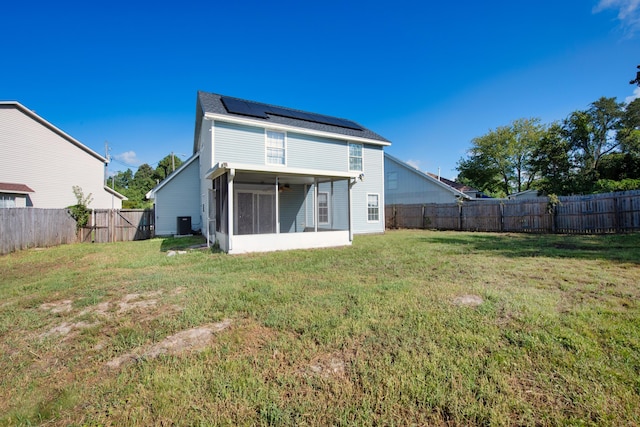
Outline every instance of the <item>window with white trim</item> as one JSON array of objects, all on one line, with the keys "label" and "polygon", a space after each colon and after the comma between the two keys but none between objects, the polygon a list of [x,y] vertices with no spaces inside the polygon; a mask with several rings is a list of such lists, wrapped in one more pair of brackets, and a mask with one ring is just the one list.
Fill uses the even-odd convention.
[{"label": "window with white trim", "polygon": [[318,192],[318,224],[329,224],[329,198],[327,192]]},{"label": "window with white trim", "polygon": [[266,160],[267,164],[275,164],[286,165],[286,150],[285,133],[281,132],[272,131],[266,130]]},{"label": "window with white trim", "polygon": [[368,222],[379,222],[379,194],[367,194]]},{"label": "window with white trim", "polygon": [[0,195],[0,208],[11,208],[16,207],[16,197],[11,195]]},{"label": "window with white trim", "polygon": [[349,143],[349,171],[363,171],[363,145],[361,144]]}]

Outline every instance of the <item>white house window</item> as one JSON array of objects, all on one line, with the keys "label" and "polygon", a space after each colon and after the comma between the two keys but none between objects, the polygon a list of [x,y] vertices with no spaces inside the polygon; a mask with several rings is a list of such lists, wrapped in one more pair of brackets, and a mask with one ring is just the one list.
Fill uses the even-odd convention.
[{"label": "white house window", "polygon": [[282,165],[286,164],[285,147],[285,134],[282,132],[270,131],[266,131],[266,158],[268,164],[278,164]]},{"label": "white house window", "polygon": [[328,193],[324,192],[318,192],[318,224],[329,224],[329,202]]},{"label": "white house window", "polygon": [[387,189],[392,190],[396,190],[398,187],[398,176],[397,172],[393,171],[394,172],[388,172],[387,175]]},{"label": "white house window", "polygon": [[362,144],[349,143],[349,170],[354,171],[363,171],[363,148]]},{"label": "white house window", "polygon": [[0,208],[11,208],[16,207],[16,200],[15,196],[7,195],[0,195]]},{"label": "white house window", "polygon": [[379,194],[367,194],[368,218],[368,222],[379,222]]}]

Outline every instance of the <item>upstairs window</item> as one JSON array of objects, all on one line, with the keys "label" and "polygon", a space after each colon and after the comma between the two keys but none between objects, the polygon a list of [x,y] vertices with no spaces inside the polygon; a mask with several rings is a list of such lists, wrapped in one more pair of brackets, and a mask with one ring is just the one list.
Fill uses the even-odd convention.
[{"label": "upstairs window", "polygon": [[270,131],[266,131],[266,160],[267,164],[274,164],[285,165],[286,161],[285,134],[282,132]]},{"label": "upstairs window", "polygon": [[349,170],[354,171],[363,171],[363,148],[362,144],[349,143]]}]

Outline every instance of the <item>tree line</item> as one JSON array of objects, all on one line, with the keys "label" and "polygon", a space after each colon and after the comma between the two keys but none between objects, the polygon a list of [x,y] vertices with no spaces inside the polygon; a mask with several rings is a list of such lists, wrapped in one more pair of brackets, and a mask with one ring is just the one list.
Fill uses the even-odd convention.
[{"label": "tree line", "polygon": [[170,154],[159,161],[155,169],[148,164],[144,164],[140,165],[134,174],[130,168],[125,171],[118,171],[116,174],[109,178],[108,185],[128,198],[128,200],[123,201],[123,208],[128,209],[142,209],[152,207],[153,202],[146,199],[146,194],[153,188],[167,177],[175,169],[179,168],[183,162],[176,156]]},{"label": "tree line", "polygon": [[587,109],[575,111],[563,120],[544,125],[538,118],[520,118],[473,139],[471,149],[458,163],[458,181],[471,186],[492,197],[502,197],[517,192],[533,189],[545,194],[568,195],[640,189],[640,97],[626,104],[618,102],[615,98],[602,97],[590,104]]}]

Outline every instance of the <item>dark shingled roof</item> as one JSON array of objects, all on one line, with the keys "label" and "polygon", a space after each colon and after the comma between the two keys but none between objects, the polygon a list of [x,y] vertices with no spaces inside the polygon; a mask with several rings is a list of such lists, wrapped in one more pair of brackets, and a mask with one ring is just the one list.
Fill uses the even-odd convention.
[{"label": "dark shingled roof", "polygon": [[[277,124],[305,129],[342,135],[348,138],[353,137],[368,139],[382,143],[386,145],[391,143],[387,139],[364,127],[355,122],[362,130],[353,129],[287,117],[266,113],[267,118],[249,117],[244,115],[231,113],[228,112],[221,100],[222,97],[231,98],[223,95],[199,91],[197,98],[196,125],[194,147],[196,147],[202,121],[203,114],[207,113],[253,120],[267,124]],[[289,108],[265,104],[269,106],[291,111],[306,113],[306,112]],[[232,98],[242,101],[255,102],[236,98]]]},{"label": "dark shingled roof", "polygon": [[461,192],[479,192],[475,188],[444,178],[437,175],[433,173],[427,172],[428,175],[434,178],[439,180],[445,184],[450,186],[451,187],[456,189]]}]

